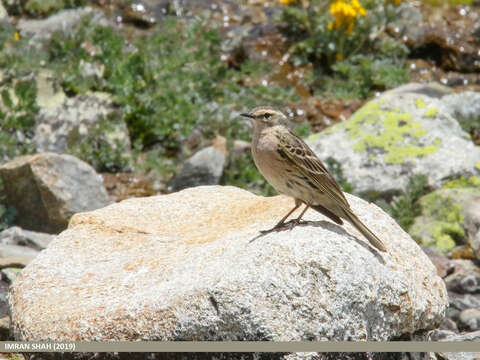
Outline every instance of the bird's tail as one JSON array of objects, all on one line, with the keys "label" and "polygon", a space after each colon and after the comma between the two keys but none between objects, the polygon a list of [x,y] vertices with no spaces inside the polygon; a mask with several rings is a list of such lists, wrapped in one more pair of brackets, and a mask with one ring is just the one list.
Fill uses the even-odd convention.
[{"label": "bird's tail", "polygon": [[387,250],[382,241],[365,225],[363,223],[350,209],[345,210],[345,219],[349,221],[353,225],[354,225],[357,230],[361,232],[364,236],[373,246],[381,251],[386,252]]}]

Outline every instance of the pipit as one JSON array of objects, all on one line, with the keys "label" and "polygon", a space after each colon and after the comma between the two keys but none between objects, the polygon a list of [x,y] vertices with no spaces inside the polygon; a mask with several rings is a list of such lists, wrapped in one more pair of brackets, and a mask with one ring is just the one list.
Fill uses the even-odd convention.
[{"label": "pipit", "polygon": [[[304,141],[293,132],[287,125],[288,121],[286,116],[281,112],[271,107],[258,107],[249,112],[240,115],[253,120],[253,136],[251,149],[254,161],[259,171],[274,188],[280,193],[294,198],[295,206],[271,229],[262,232],[264,233],[285,228],[292,228],[298,224],[307,210],[311,208],[326,216],[339,225],[343,225],[342,218],[350,222],[373,246],[382,251],[387,251],[380,239],[369,229],[362,222],[353,212],[343,192],[338,184],[321,161]],[[288,217],[303,204],[307,205],[298,217],[289,224],[284,223]]]}]

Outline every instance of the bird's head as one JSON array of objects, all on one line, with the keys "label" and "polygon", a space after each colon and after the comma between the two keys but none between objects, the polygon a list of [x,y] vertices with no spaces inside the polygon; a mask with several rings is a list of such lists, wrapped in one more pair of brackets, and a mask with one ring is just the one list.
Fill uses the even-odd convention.
[{"label": "bird's head", "polygon": [[280,111],[268,106],[262,106],[255,108],[248,113],[243,113],[239,115],[246,117],[252,120],[256,128],[258,127],[261,128],[270,127],[278,125],[288,125],[288,118]]}]

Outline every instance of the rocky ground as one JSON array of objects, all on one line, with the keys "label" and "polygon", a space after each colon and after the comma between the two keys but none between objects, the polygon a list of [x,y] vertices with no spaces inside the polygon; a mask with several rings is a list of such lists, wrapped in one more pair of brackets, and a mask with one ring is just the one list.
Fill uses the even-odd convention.
[{"label": "rocky ground", "polygon": [[[390,22],[369,29],[389,58],[338,63],[329,72],[318,74],[322,62],[294,47],[303,28],[293,35],[292,23],[281,14],[288,6],[276,1],[119,1],[0,1],[0,231],[0,333],[3,340],[62,336],[54,327],[74,314],[79,319],[91,314],[90,327],[99,329],[91,334],[74,321],[64,331],[80,340],[186,339],[315,340],[400,340],[479,341],[480,329],[480,4],[472,0],[469,5],[436,6],[434,1],[400,1]],[[285,201],[253,197],[230,188],[190,189],[199,185],[235,185],[263,195],[275,194],[253,166],[249,153],[249,129],[237,115],[257,105],[268,104],[280,106],[291,118],[297,130],[324,161],[345,191],[377,204],[371,208],[352,196],[373,228],[383,235],[391,252],[385,258],[372,255],[352,234],[316,216],[297,230],[260,240],[267,247],[235,247],[280,216],[268,201],[278,201],[279,210]],[[215,216],[196,217],[183,202],[205,209],[204,201],[229,191],[216,200]],[[60,290],[76,301],[63,304],[36,299],[36,294]],[[456,359],[457,354],[398,353],[394,359]],[[147,309],[159,319],[177,319],[158,328],[144,324],[153,319],[141,312]],[[29,319],[57,311],[56,323],[29,323]],[[334,299],[341,292],[354,303],[353,294],[363,293],[355,308]],[[125,295],[113,309],[102,307],[118,292]],[[164,294],[161,305],[149,284],[153,276],[159,282],[156,291]],[[322,354],[292,354],[279,357],[322,359]],[[266,315],[280,309],[285,318],[271,319]],[[161,194],[172,195],[128,201],[112,205],[123,200]],[[136,313],[144,323],[130,322],[130,313]],[[236,213],[222,201],[235,199]],[[333,305],[317,308],[318,296],[327,296],[322,303]],[[347,283],[359,283],[359,288],[335,287]],[[269,270],[262,269],[262,258],[268,258]],[[116,325],[109,323],[112,310],[116,315]],[[169,223],[184,226],[179,234]],[[314,239],[320,237],[324,243],[319,249]],[[106,264],[120,269],[116,276]],[[465,359],[474,359],[476,354],[463,354]],[[158,218],[149,213],[158,206]],[[424,278],[410,284],[413,275]],[[246,292],[249,284],[259,291]],[[173,279],[164,279],[166,268]],[[224,284],[218,274],[232,281]],[[230,294],[244,294],[242,301]],[[197,260],[185,260],[188,253]]]}]

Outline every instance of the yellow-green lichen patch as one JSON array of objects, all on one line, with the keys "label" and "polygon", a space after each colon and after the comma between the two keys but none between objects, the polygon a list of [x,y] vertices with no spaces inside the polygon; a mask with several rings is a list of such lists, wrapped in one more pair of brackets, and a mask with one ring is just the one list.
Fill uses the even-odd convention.
[{"label": "yellow-green lichen patch", "polygon": [[477,169],[480,169],[480,161],[476,163],[475,166]]},{"label": "yellow-green lichen patch", "polygon": [[469,178],[465,178],[464,176],[459,177],[459,178],[452,180],[448,182],[443,185],[443,188],[464,188],[479,187],[480,185],[480,180],[477,176],[473,176]]},{"label": "yellow-green lichen patch", "polygon": [[433,145],[438,145],[442,143],[442,140],[440,138],[436,138],[433,143],[435,144]]},{"label": "yellow-green lichen patch", "polygon": [[430,107],[432,108],[427,109],[425,113],[425,117],[432,118],[436,116],[438,112],[438,109],[434,107]]},{"label": "yellow-green lichen patch", "polygon": [[[349,138],[355,142],[353,149],[358,152],[363,152],[373,148],[381,149],[386,163],[402,163],[407,159],[427,155],[436,152],[439,148],[434,144],[425,146],[419,143],[419,139],[426,135],[427,131],[423,129],[420,123],[414,121],[411,114],[398,111],[388,111],[382,110],[376,101],[372,101],[359,110],[346,122],[336,125],[345,129]],[[382,125],[384,129],[377,129],[371,126],[378,123]]]},{"label": "yellow-green lichen patch", "polygon": [[419,240],[422,245],[434,247],[441,252],[445,253],[455,247],[458,241],[465,238],[466,234],[463,225],[464,220],[463,211],[460,199],[466,195],[459,190],[441,190],[426,195],[418,201],[422,209],[421,222],[416,223],[411,230],[414,237]]},{"label": "yellow-green lichen patch", "polygon": [[416,101],[416,107],[418,108],[422,108],[426,106],[426,104],[421,98],[417,98]]}]

